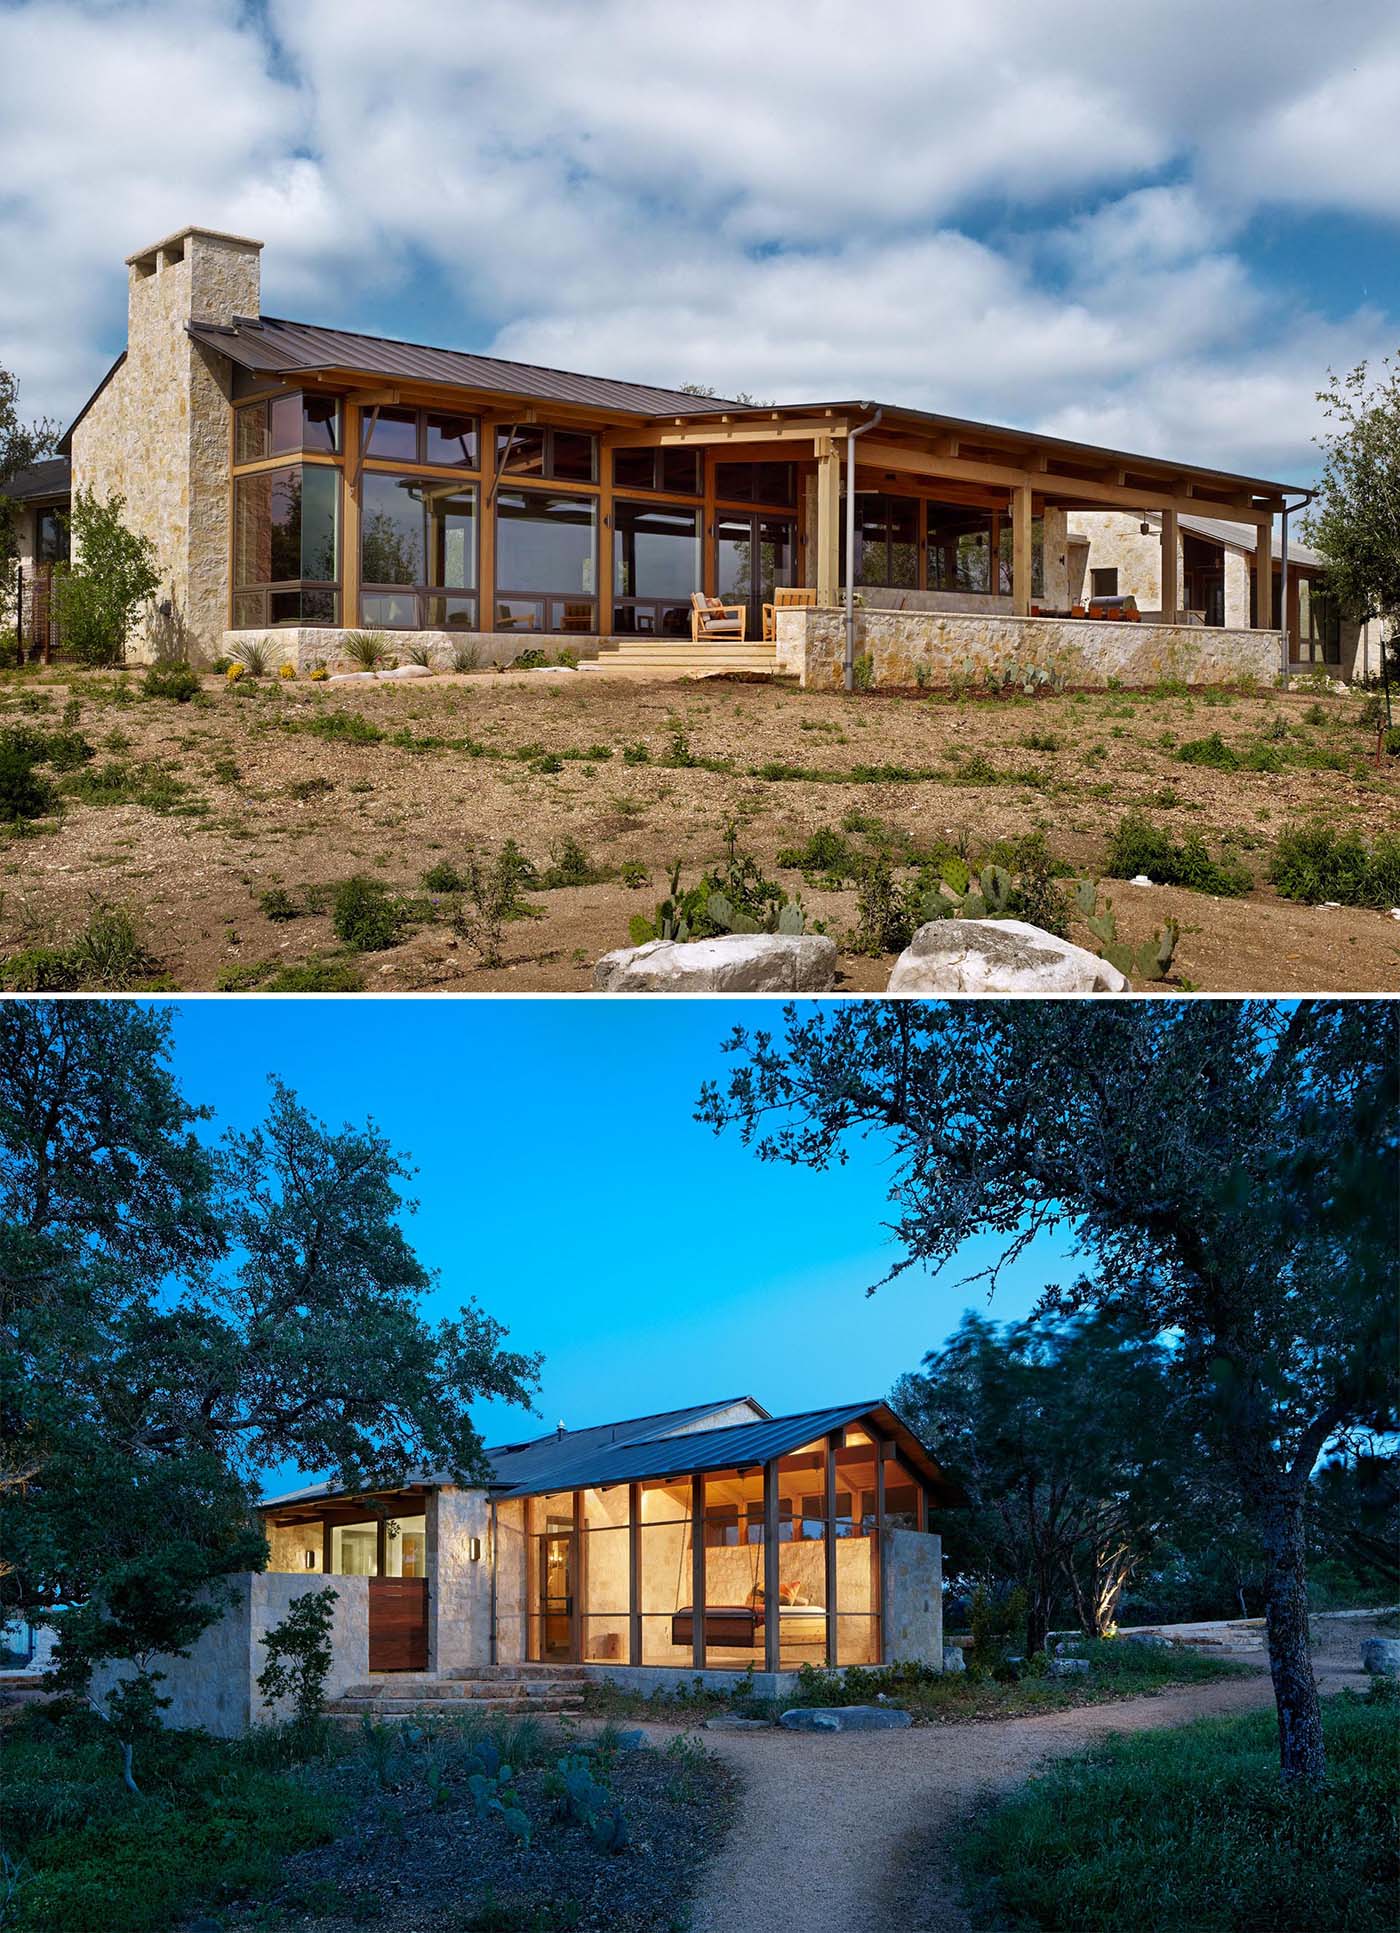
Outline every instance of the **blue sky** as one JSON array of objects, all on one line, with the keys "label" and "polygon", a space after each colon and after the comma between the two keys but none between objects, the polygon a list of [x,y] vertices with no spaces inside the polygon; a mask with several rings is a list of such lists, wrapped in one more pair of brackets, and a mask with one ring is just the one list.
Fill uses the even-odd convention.
[{"label": "blue sky", "polygon": [[876,16],[859,0],[712,0],[702,9],[639,0],[247,0],[0,0],[0,71],[25,77],[0,95],[0,361],[18,371],[24,407],[69,420],[124,339],[125,255],[194,220],[262,238],[265,311],[651,381],[696,381],[782,400],[869,396],[1307,483],[1315,475],[1316,391],[1326,374],[1400,346],[1400,10],[1388,0],[1176,0],[1135,7],[1095,0],[1058,10],[1032,0],[886,0]]},{"label": "blue sky", "polygon": [[[211,1000],[176,1003],[174,1066],[187,1095],[216,1109],[211,1131],[254,1125],[267,1106],[269,1075],[282,1077],[317,1115],[335,1124],[372,1117],[416,1163],[419,1210],[408,1226],[421,1258],[441,1275],[429,1307],[446,1314],[471,1297],[510,1328],[512,1345],[546,1354],[537,1418],[505,1405],[483,1405],[477,1425],[496,1441],[724,1396],[751,1393],[775,1414],[887,1393],[894,1379],[947,1336],[967,1305],[986,1306],[983,1287],[957,1288],[958,1268],[936,1282],[914,1271],[866,1298],[894,1254],[882,1238],[884,1170],[872,1152],[825,1176],[760,1163],[732,1136],[718,1137],[691,1119],[701,1082],[724,1066],[719,1046],[736,1023],[776,1026],[779,1010],[771,1003],[434,999],[295,1002]],[[1048,1242],[1038,1260],[1028,1256],[998,1291],[993,1313],[1006,1319],[1025,1314],[1056,1262]],[[968,1248],[968,1271],[992,1252],[980,1244]]]}]

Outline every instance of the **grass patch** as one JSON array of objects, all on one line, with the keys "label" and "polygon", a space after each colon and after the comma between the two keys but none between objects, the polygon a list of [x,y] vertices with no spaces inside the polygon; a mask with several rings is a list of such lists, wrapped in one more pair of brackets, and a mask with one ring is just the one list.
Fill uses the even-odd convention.
[{"label": "grass patch", "polygon": [[86,805],[100,808],[134,804],[162,813],[200,813],[206,809],[203,802],[191,797],[191,788],[183,781],[176,778],[157,760],[137,761],[115,758],[73,772],[63,785],[64,793]]},{"label": "grass patch", "polygon": [[1338,832],[1321,821],[1285,829],[1278,837],[1270,864],[1269,879],[1283,898],[1314,903],[1334,901],[1342,904],[1383,908],[1400,906],[1400,834],[1380,833],[1370,847],[1356,829]]},{"label": "grass patch", "polygon": [[161,974],[161,962],[145,948],[130,914],[122,908],[106,905],[95,908],[83,932],[65,946],[28,948],[12,956],[0,966],[0,984],[10,991],[32,993],[87,991],[125,992],[136,990],[160,990],[170,985]]},{"label": "grass patch", "polygon": [[1171,1732],[1114,1738],[1092,1752],[1052,1767],[964,1831],[957,1850],[977,1922],[1000,1932],[1111,1933],[1137,1924],[1159,1933],[1239,1933],[1239,1929],[1308,1927],[1335,1933],[1390,1933],[1398,1879],[1396,1711],[1347,1691],[1323,1703],[1330,1778],[1323,1792],[1285,1792],[1279,1784],[1276,1723],[1272,1710],[1203,1720]]},{"label": "grass patch", "polygon": [[1168,832],[1152,824],[1142,813],[1135,811],[1123,816],[1112,838],[1103,871],[1110,877],[1132,878],[1142,873],[1158,884],[1178,885],[1220,897],[1239,897],[1250,892],[1254,882],[1249,870],[1233,858],[1218,862],[1211,858],[1200,835],[1191,832],[1182,842],[1174,842]]}]

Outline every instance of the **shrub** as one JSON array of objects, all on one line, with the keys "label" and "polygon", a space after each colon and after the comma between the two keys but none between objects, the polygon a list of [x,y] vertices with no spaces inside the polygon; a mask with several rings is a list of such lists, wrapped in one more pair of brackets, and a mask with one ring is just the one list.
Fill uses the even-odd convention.
[{"label": "shrub", "polygon": [[[270,661],[269,647],[264,639],[250,638],[236,644],[233,648],[235,662],[249,677],[259,678],[267,674]],[[231,674],[235,666],[230,666]]]},{"label": "shrub", "polygon": [[1320,821],[1307,825],[1286,828],[1277,839],[1269,870],[1269,879],[1283,898],[1313,902],[1334,901],[1342,904],[1389,908],[1400,905],[1400,834],[1381,832],[1369,848],[1359,831],[1351,829],[1340,832]]},{"label": "shrub", "polygon": [[479,667],[481,660],[481,649],[479,645],[459,642],[453,645],[451,661],[454,672],[461,673],[473,672]]},{"label": "shrub", "polygon": [[422,884],[425,890],[434,894],[456,893],[465,890],[468,881],[452,862],[443,860],[436,862],[422,874]]},{"label": "shrub", "polygon": [[283,729],[305,732],[328,740],[362,744],[380,743],[385,735],[381,728],[358,712],[332,711],[318,714],[306,720],[287,721]]},{"label": "shrub", "polygon": [[53,788],[46,779],[35,773],[33,756],[16,745],[0,743],[0,821],[11,824],[43,817],[55,810],[56,798]]},{"label": "shrub", "polygon": [[1153,825],[1140,811],[1125,814],[1112,837],[1104,869],[1109,876],[1123,878],[1144,874],[1159,884],[1176,884],[1220,897],[1236,897],[1250,892],[1254,882],[1246,867],[1233,859],[1217,863],[1210,858],[1201,836],[1193,833],[1177,844],[1166,831]]},{"label": "shrub", "polygon": [[85,666],[120,663],[136,613],[153,595],[160,582],[151,540],[128,530],[121,520],[126,500],[115,493],[101,503],[90,489],[79,489],[73,497],[69,518],[74,562],[55,571],[54,594],[66,650]]},{"label": "shrub", "polygon": [[201,689],[200,678],[187,663],[178,660],[153,664],[146,671],[142,686],[143,696],[149,699],[161,699],[181,703],[188,703],[199,694]]},{"label": "shrub", "polygon": [[123,909],[105,904],[94,909],[83,932],[66,946],[28,949],[9,958],[0,969],[0,980],[9,990],[29,993],[83,991],[124,992],[151,986],[161,964],[143,945],[130,914]]},{"label": "shrub", "polygon": [[391,661],[387,641],[382,632],[357,630],[348,633],[343,640],[343,648],[346,656],[363,670],[373,670]]},{"label": "shrub", "polygon": [[267,1631],[261,1641],[268,1659],[256,1681],[265,1705],[270,1707],[284,1697],[291,1699],[296,1724],[303,1729],[314,1728],[324,1715],[326,1682],[333,1659],[330,1635],[338,1593],[331,1586],[291,1599],[286,1617]]},{"label": "shrub", "polygon": [[596,866],[590,859],[580,842],[571,836],[566,836],[558,848],[552,854],[552,864],[538,877],[537,886],[544,890],[579,887],[599,883],[611,877],[610,869]]},{"label": "shrub", "polygon": [[363,987],[362,977],[349,963],[329,956],[314,956],[307,961],[282,967],[263,982],[262,990],[266,992],[300,993],[357,992]]},{"label": "shrub", "polygon": [[877,854],[869,862],[860,883],[857,901],[856,924],[850,943],[853,952],[873,957],[902,951],[908,944],[916,927],[922,923],[921,912],[922,891],[917,885],[901,887],[896,883],[888,858]]},{"label": "shrub", "polygon": [[265,918],[274,923],[284,923],[300,917],[306,910],[283,888],[279,886],[268,889],[260,897],[260,906]]},{"label": "shrub", "polygon": [[456,931],[476,950],[483,966],[491,969],[500,965],[504,925],[522,913],[521,887],[533,879],[533,869],[510,840],[492,861],[486,862],[473,855],[468,862],[462,899],[453,918]]},{"label": "shrub", "polygon": [[379,951],[394,945],[402,933],[406,920],[405,912],[383,884],[364,875],[354,875],[337,884],[332,903],[332,925],[337,938],[357,951]]}]

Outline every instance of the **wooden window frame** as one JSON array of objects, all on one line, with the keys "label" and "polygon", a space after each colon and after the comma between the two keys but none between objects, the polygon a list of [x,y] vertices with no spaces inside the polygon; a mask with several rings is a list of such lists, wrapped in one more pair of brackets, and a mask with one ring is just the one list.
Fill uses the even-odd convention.
[{"label": "wooden window frame", "polygon": [[[341,628],[344,614],[343,589],[345,566],[345,496],[342,461],[336,458],[291,455],[263,459],[231,469],[228,497],[229,584],[228,628],[232,630],[314,629],[333,630]],[[336,531],[336,577],[330,580],[296,579],[246,583],[238,582],[238,485],[284,470],[303,469],[308,467],[328,469],[338,473]],[[330,619],[272,619],[269,605],[274,594],[330,592],[334,607]],[[238,599],[261,596],[268,615],[253,625],[236,623]]]},{"label": "wooden window frame", "polygon": [[[369,445],[382,411],[380,407],[371,406],[360,410],[359,467],[405,473],[421,471],[428,474],[479,477],[482,465],[483,423],[480,411],[469,408],[454,409],[446,405],[384,405],[415,415],[415,456],[411,459],[397,459],[391,456],[374,454]],[[426,456],[427,438],[427,419],[429,415],[441,416],[456,415],[470,421],[475,442],[475,460],[467,464],[447,464],[430,461]]]},{"label": "wooden window frame", "polygon": [[[356,613],[359,624],[374,629],[365,615],[365,597],[401,596],[414,598],[416,623],[411,626],[379,626],[393,635],[425,630],[451,636],[454,628],[424,623],[426,599],[434,598],[470,600],[474,608],[474,621],[463,633],[471,636],[481,631],[481,565],[484,518],[479,478],[460,470],[393,465],[384,460],[362,465],[353,491],[357,550],[356,587]],[[363,578],[364,478],[367,472],[379,476],[458,483],[458,494],[471,496],[473,503],[473,581],[470,587],[450,587],[425,583],[387,585]],[[427,563],[427,511],[424,503],[424,559]]]},{"label": "wooden window frame", "polygon": [[[601,453],[601,432],[594,428],[522,422],[498,422],[493,428],[493,450],[495,471],[502,486],[523,484],[529,486],[562,484],[582,490],[599,491],[602,464]],[[554,467],[555,439],[557,435],[589,438],[592,448],[592,476],[588,480],[557,476]],[[502,460],[509,453],[515,433],[525,429],[542,437],[542,467],[540,472],[511,470]]]}]

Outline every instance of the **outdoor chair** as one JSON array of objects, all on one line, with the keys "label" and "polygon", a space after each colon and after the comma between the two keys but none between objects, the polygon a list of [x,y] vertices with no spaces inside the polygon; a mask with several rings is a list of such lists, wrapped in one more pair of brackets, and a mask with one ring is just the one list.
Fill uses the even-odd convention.
[{"label": "outdoor chair", "polygon": [[816,608],[816,591],[814,587],[775,587],[772,602],[765,602],[762,607],[762,635],[764,641],[774,641],[776,636],[776,611],[787,608]]},{"label": "outdoor chair", "polygon": [[744,642],[746,633],[747,606],[741,604],[725,604],[718,598],[707,597],[700,593],[691,593],[691,634],[693,643],[718,639]]}]

